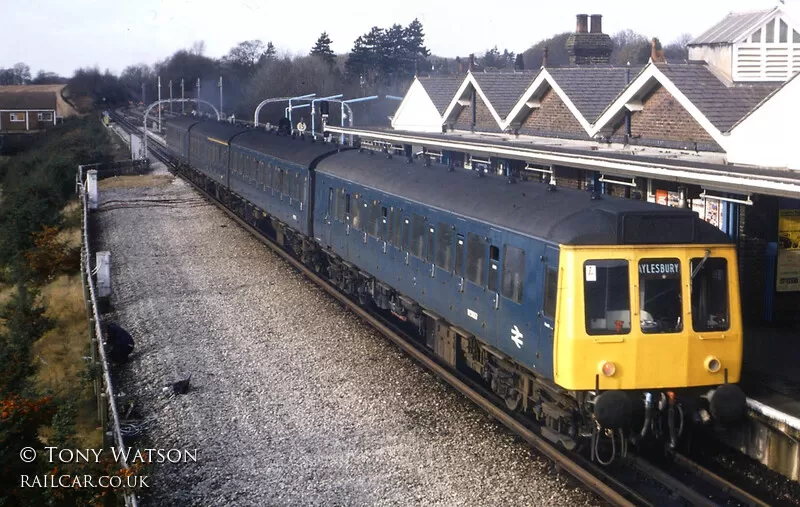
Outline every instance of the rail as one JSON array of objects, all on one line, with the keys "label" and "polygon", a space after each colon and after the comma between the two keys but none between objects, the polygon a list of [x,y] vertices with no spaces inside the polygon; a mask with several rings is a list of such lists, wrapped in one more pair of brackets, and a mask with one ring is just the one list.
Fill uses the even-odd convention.
[{"label": "rail", "polygon": [[[77,187],[82,206],[82,236],[83,240],[81,260],[82,268],[82,276],[88,289],[89,299],[87,303],[91,308],[91,312],[94,335],[92,347],[94,356],[95,347],[99,353],[101,366],[103,374],[103,394],[111,413],[111,427],[114,443],[119,451],[119,464],[125,471],[130,469],[125,457],[125,444],[123,439],[113,386],[105,350],[105,336],[102,328],[97,299],[95,283],[93,278],[91,256],[91,245],[89,231],[89,206],[85,182],[85,170],[94,166],[84,166],[79,166]],[[122,493],[126,507],[137,507],[137,497],[133,491],[125,489]]]}]

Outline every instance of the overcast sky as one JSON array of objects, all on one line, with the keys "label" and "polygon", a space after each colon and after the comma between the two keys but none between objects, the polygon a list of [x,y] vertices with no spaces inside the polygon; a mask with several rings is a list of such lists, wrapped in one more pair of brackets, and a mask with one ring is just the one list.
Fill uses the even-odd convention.
[{"label": "overcast sky", "polygon": [[[406,25],[416,17],[423,23],[427,46],[434,54],[451,57],[481,52],[495,45],[516,52],[523,51],[535,42],[559,32],[574,30],[576,13],[603,14],[603,31],[610,34],[628,28],[667,43],[686,32],[697,36],[730,12],[767,9],[777,5],[777,0],[640,0],[506,1],[362,0],[332,1],[242,0],[0,0],[3,28],[0,32],[0,67],[8,67],[19,61],[27,63],[34,74],[41,69],[69,76],[76,68],[95,65],[119,73],[125,66],[141,62],[152,64],[199,40],[205,41],[207,55],[219,58],[240,41],[254,39],[273,42],[280,52],[307,53],[321,32],[327,31],[333,41],[332,49],[337,53],[349,52],[355,39],[373,26],[387,27],[394,23]],[[786,0],[787,7],[795,13],[800,0]]]}]

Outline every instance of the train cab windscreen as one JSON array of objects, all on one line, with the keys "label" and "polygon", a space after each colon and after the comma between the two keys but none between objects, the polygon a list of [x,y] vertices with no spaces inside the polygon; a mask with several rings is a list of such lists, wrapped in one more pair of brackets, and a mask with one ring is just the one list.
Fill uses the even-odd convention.
[{"label": "train cab windscreen", "polygon": [[586,330],[589,335],[627,334],[631,329],[629,283],[629,263],[625,260],[589,260],[584,263],[584,286]]},{"label": "train cab windscreen", "polygon": [[641,316],[640,322],[642,332],[648,334],[680,332],[683,328],[682,316],[683,312],[681,289],[681,263],[679,259],[671,258],[661,259],[643,259],[639,261],[639,289]]},{"label": "train cab windscreen", "polygon": [[723,258],[704,257],[691,259],[692,273],[691,291],[692,321],[693,329],[698,332],[721,331],[727,330],[730,326],[728,293],[727,260]]}]

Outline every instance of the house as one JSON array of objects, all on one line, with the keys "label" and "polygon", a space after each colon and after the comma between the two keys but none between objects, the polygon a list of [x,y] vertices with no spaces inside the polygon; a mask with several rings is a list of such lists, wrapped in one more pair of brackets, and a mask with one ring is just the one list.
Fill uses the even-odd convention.
[{"label": "house", "polygon": [[62,93],[66,85],[24,85],[0,86],[0,133],[6,134],[39,132],[65,118],[77,114],[73,106],[64,99]]}]

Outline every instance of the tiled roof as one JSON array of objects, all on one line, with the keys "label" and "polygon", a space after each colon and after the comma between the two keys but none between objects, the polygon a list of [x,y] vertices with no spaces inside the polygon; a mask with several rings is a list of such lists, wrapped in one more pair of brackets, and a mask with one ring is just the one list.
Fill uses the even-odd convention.
[{"label": "tiled roof", "polygon": [[8,92],[0,91],[0,110],[31,110],[35,109],[56,110],[56,94],[53,92],[29,92],[25,91],[15,92]]},{"label": "tiled roof", "polygon": [[776,7],[772,9],[739,13],[730,13],[718,23],[702,34],[690,42],[689,45],[712,44],[723,44],[736,42],[747,35],[746,31],[756,28],[766,21],[780,10]]},{"label": "tiled roof", "polygon": [[784,83],[778,82],[766,82],[742,84],[727,83],[712,72],[704,62],[691,62],[687,64],[657,64],[658,68],[703,114],[710,122],[722,132],[726,132],[756,107],[770,94],[779,88]]},{"label": "tiled roof", "polygon": [[525,91],[535,79],[539,71],[500,72],[475,72],[473,75],[484,94],[501,119],[505,119],[519,100],[522,95]]},{"label": "tiled roof", "polygon": [[463,81],[463,76],[448,76],[444,77],[420,77],[419,81],[441,115],[445,112],[459,87]]},{"label": "tiled roof", "polygon": [[565,93],[588,122],[593,123],[601,114],[616,98],[628,84],[629,80],[633,80],[643,67],[585,66],[572,66],[570,67],[561,67],[547,68],[548,72]]}]

